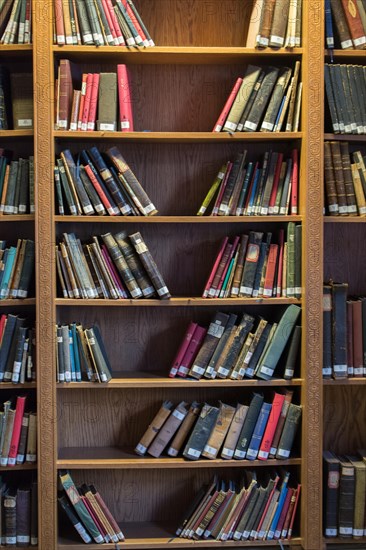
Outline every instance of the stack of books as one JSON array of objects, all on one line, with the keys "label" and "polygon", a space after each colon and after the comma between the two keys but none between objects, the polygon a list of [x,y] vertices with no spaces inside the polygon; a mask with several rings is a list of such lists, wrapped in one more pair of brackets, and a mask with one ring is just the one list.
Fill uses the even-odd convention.
[{"label": "stack of books", "polygon": [[9,72],[7,68],[0,65],[0,130],[8,130],[12,129],[19,130],[29,130],[33,129],[34,122],[33,101],[33,75],[30,73],[21,73]]},{"label": "stack of books", "polygon": [[122,231],[114,235],[107,233],[98,237],[93,235],[93,243],[82,245],[73,233],[69,234],[64,233],[64,239],[57,248],[56,262],[58,275],[63,297],[91,299],[98,298],[124,299],[155,298],[166,299],[170,298],[170,293],[158,268],[143,238],[139,232],[127,236],[126,232]]},{"label": "stack of books", "polygon": [[119,46],[136,46],[151,47],[155,45],[132,0],[78,0],[71,2],[60,0],[54,0],[55,36],[54,44],[62,45],[91,45],[100,46],[104,45]]},{"label": "stack of books", "polygon": [[170,402],[164,402],[135,448],[135,452],[140,455],[148,454],[158,459],[165,449],[168,456],[175,457],[182,453],[184,457],[190,460],[197,460],[201,458],[214,459],[218,458],[227,459],[267,460],[268,458],[285,459],[289,458],[297,429],[301,416],[301,406],[291,403],[292,392],[286,390],[286,394],[275,393],[272,403],[264,402],[264,395],[254,394],[249,406],[240,404],[233,406],[220,402],[218,407],[205,403],[201,405],[195,402],[190,405],[184,401],[175,406]]},{"label": "stack of books", "polygon": [[210,379],[219,378],[237,380],[256,377],[264,379],[268,379],[272,377],[282,355],[287,358],[283,361],[284,370],[283,377],[290,380],[293,376],[297,361],[301,332],[301,327],[295,325],[301,310],[298,306],[290,305],[282,315],[279,322],[271,323],[261,317],[256,320],[252,315],[244,313],[239,321],[237,314],[219,312],[215,313],[208,329],[192,322],[189,325],[170,369],[169,376],[173,377],[177,376],[198,379],[202,377]]},{"label": "stack of books", "polygon": [[134,130],[130,81],[126,65],[122,64],[117,65],[117,71],[105,73],[85,73],[81,75],[78,66],[65,59],[59,61],[58,74],[55,85],[56,130],[87,131],[92,131],[96,129],[102,131],[115,131],[130,132]]},{"label": "stack of books", "polygon": [[65,471],[60,471],[59,476],[63,491],[58,498],[60,508],[68,519],[73,525],[80,536],[85,543],[113,543],[118,547],[117,543],[124,540],[124,536],[116,521],[104,501],[97,489],[92,485],[83,484],[77,488],[73,481],[69,472]]},{"label": "stack of books", "polygon": [[301,284],[301,248],[302,226],[290,221],[287,228],[287,242],[284,241],[284,230],[280,230],[276,245],[272,240],[272,233],[265,233],[258,231],[252,231],[247,235],[236,236],[232,239],[225,237],[221,244],[212,269],[206,283],[202,296],[204,298],[219,298],[262,297],[266,298],[277,297],[300,298],[302,293]]},{"label": "stack of books", "polygon": [[32,22],[32,7],[31,0],[3,0],[0,4],[0,44],[31,44],[32,40],[31,28]]},{"label": "stack of books", "polygon": [[366,217],[366,159],[360,150],[350,153],[348,142],[324,141],[324,163],[325,189],[327,206],[326,213],[332,216],[353,216],[358,215],[362,217]]},{"label": "stack of books", "polygon": [[1,546],[14,547],[32,547],[38,545],[38,512],[37,481],[33,481],[24,483],[14,483],[14,478],[9,475],[3,477],[0,486],[1,495],[0,502],[0,511],[2,519],[0,527],[0,536]]},{"label": "stack of books", "polygon": [[21,158],[17,160],[12,160],[12,152],[0,148],[0,215],[25,214],[35,212],[34,199],[34,157],[30,155],[29,159]]},{"label": "stack of books", "polygon": [[347,299],[348,289],[348,283],[336,283],[332,281],[323,286],[323,378],[332,379],[340,379],[350,377],[366,377],[366,297],[354,297]]},{"label": "stack of books", "polygon": [[[366,6],[364,0],[325,0],[325,29],[326,47],[331,50],[337,47],[344,49],[365,49],[366,45]],[[334,33],[334,28],[336,31],[336,36]]]},{"label": "stack of books", "polygon": [[294,482],[294,487],[289,486],[290,473],[286,471],[275,472],[258,479],[256,471],[246,471],[245,478],[238,483],[231,481],[220,481],[215,477],[209,484],[202,487],[186,511],[184,518],[176,532],[176,536],[194,540],[211,540],[226,541],[230,540],[239,541],[243,540],[262,541],[285,539],[290,540],[292,536],[293,525],[299,500],[301,485]]},{"label": "stack of books", "polygon": [[335,537],[359,539],[366,539],[365,517],[366,489],[366,450],[359,450],[351,455],[340,456],[330,451],[323,451],[324,469],[324,533],[326,537]]},{"label": "stack of books", "polygon": [[215,199],[210,215],[215,216],[285,215],[290,214],[295,216],[298,212],[298,197],[299,153],[295,148],[290,157],[285,159],[283,154],[271,150],[264,153],[262,162],[247,161],[247,151],[237,154],[233,161],[229,161],[222,166],[197,213],[198,217],[204,215],[207,211],[210,204]]},{"label": "stack of books", "polygon": [[251,48],[255,47],[260,48],[265,48],[270,47],[276,49],[283,47],[288,48],[301,47],[302,9],[302,0],[254,0],[252,10],[248,32],[246,46]]},{"label": "stack of books", "polygon": [[237,79],[221,113],[214,127],[213,132],[225,131],[230,132],[280,132],[282,129],[287,132],[297,132],[299,127],[302,89],[302,82],[299,82],[300,68],[300,62],[296,62],[294,70],[288,67],[259,66],[249,65],[244,76]]},{"label": "stack of books", "polygon": [[26,327],[27,320],[19,315],[14,314],[0,315],[0,382],[11,382],[15,384],[34,381],[36,377],[35,366],[35,329]]},{"label": "stack of books", "polygon": [[67,213],[71,215],[136,215],[151,216],[157,213],[156,208],[116,146],[108,149],[105,156],[94,146],[87,150],[83,150],[77,157],[75,162],[70,150],[64,150],[56,162],[54,172],[58,214],[63,215]]},{"label": "stack of books", "polygon": [[17,245],[6,248],[6,241],[0,241],[0,300],[9,299],[24,299],[28,297],[31,282],[34,271],[35,247],[34,241],[27,239],[18,239]]},{"label": "stack of books", "polygon": [[108,382],[112,378],[111,373],[111,367],[98,326],[93,326],[89,328],[85,328],[80,324],[73,323],[69,325],[56,325],[56,334],[57,382],[78,382],[84,380],[92,382]]},{"label": "stack of books", "polygon": [[361,65],[331,64],[325,64],[325,84],[327,100],[333,131],[336,134],[353,134],[362,135],[366,133],[366,106],[363,100],[366,90],[366,67]]},{"label": "stack of books", "polygon": [[35,463],[37,459],[37,415],[33,412],[25,412],[25,406],[27,398],[24,396],[18,396],[15,402],[11,399],[3,403],[3,411],[0,411],[0,463],[2,467],[13,467],[24,462],[31,463]]}]

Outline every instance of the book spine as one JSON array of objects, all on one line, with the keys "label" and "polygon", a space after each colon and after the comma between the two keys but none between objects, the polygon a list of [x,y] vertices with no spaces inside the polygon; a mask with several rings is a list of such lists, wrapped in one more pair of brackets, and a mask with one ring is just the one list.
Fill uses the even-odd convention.
[{"label": "book spine", "polygon": [[242,78],[238,78],[235,83],[233,88],[229,96],[219,117],[216,122],[212,131],[215,132],[221,132],[225,123],[227,117],[235,99],[238,93],[243,80]]}]

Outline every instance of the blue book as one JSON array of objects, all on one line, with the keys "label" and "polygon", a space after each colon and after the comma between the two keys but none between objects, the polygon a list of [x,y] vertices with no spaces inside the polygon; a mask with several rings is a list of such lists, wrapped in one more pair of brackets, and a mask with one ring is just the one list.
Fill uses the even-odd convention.
[{"label": "blue book", "polygon": [[334,49],[334,38],[333,27],[331,9],[331,0],[325,0],[325,27],[326,43],[326,47],[329,49]]},{"label": "blue book", "polygon": [[248,210],[246,214],[249,215],[253,214],[252,213],[252,209],[254,208],[254,202],[256,194],[256,190],[261,177],[262,172],[262,168],[258,168],[255,173],[254,178],[254,180],[251,194],[248,205]]},{"label": "blue book", "polygon": [[72,335],[73,347],[74,361],[76,377],[76,381],[80,381],[82,380],[81,371],[80,358],[79,356],[78,341],[76,329],[76,325],[77,324],[73,323],[69,326],[71,326]]},{"label": "blue book", "polygon": [[243,213],[244,206],[247,193],[252,176],[253,172],[254,166],[253,162],[249,162],[247,168],[239,198],[236,211],[236,215],[242,215]]},{"label": "blue book", "polygon": [[[10,249],[6,249],[4,252],[2,260],[3,265],[5,266],[6,263],[9,250]],[[1,270],[0,273],[0,288],[1,286],[4,273],[4,270]]]},{"label": "blue book", "polygon": [[0,291],[0,299],[6,299],[9,294],[9,284],[10,280],[16,255],[17,247],[10,247],[8,253],[1,284]]},{"label": "blue book", "polygon": [[251,440],[249,446],[246,457],[249,460],[255,460],[257,457],[259,449],[262,439],[268,420],[270,412],[272,407],[271,403],[264,402],[262,406],[257,420]]},{"label": "blue book", "polygon": [[71,381],[75,382],[76,380],[75,360],[74,350],[74,346],[72,330],[70,328],[69,330],[69,337],[70,357],[71,377]]},{"label": "blue book", "polygon": [[290,474],[289,472],[286,472],[283,480],[277,508],[270,527],[268,533],[267,538],[268,540],[273,539],[276,528],[281,514],[288,490],[288,487],[287,487]]}]

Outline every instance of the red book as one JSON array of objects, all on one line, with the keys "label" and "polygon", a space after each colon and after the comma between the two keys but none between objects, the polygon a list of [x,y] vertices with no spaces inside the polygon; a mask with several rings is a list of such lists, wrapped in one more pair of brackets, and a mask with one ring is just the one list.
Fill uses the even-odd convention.
[{"label": "red book", "polygon": [[87,79],[88,74],[84,73],[83,72],[82,77],[81,94],[79,107],[78,118],[78,127],[77,125],[78,130],[81,130],[82,119],[84,107],[86,91]]},{"label": "red book", "polygon": [[293,161],[291,181],[291,203],[290,201],[291,213],[293,215],[297,215],[298,211],[298,150],[294,149],[292,152],[292,161]]},{"label": "red book", "polygon": [[283,262],[284,240],[284,231],[282,228],[279,232],[279,254],[278,267],[277,288],[276,296],[281,297],[282,292],[282,288],[283,266]]},{"label": "red book", "polygon": [[361,17],[356,0],[341,0],[348,25],[349,31],[355,48],[364,49],[366,42],[366,38]]},{"label": "red book", "polygon": [[220,187],[219,193],[215,202],[211,215],[216,216],[218,213],[220,204],[225,190],[230,173],[234,163],[228,162],[224,178]]},{"label": "red book", "polygon": [[216,292],[219,286],[221,279],[222,275],[224,271],[233,246],[231,243],[227,243],[222,256],[218,267],[215,274],[214,279],[208,293],[208,298],[216,298]]},{"label": "red book", "polygon": [[295,503],[292,514],[290,522],[290,524],[288,532],[288,539],[291,539],[292,534],[292,530],[295,517],[298,504],[299,500],[301,485],[299,484],[296,490],[296,498]]},{"label": "red book", "polygon": [[110,17],[111,20],[116,34],[119,45],[125,45],[125,41],[120,28],[111,0],[102,0],[103,4],[107,6],[107,10],[109,11]]},{"label": "red book", "polygon": [[56,43],[59,45],[63,45],[66,43],[65,36],[65,32],[63,16],[63,11],[62,0],[55,0],[54,8],[55,10],[54,14],[56,30]]},{"label": "red book", "polygon": [[101,521],[100,521],[98,516],[95,512],[94,509],[89,501],[89,500],[85,495],[81,495],[80,499],[81,498],[90,515],[98,529],[102,535],[105,541],[106,541],[106,537],[107,533],[105,528]]},{"label": "red book", "polygon": [[178,371],[180,365],[190,343],[193,335],[194,331],[198,325],[194,322],[190,322],[180,346],[174,359],[169,373],[169,377],[175,377]]},{"label": "red book", "polygon": [[124,296],[124,291],[121,280],[112,260],[109,255],[107,247],[103,244],[101,247],[101,253],[103,258],[105,262],[110,276],[117,291],[117,295],[116,298],[120,297],[121,298],[125,298],[128,296]]},{"label": "red book", "polygon": [[4,331],[6,324],[7,318],[6,314],[2,314],[0,318],[0,346],[1,344],[1,343]]},{"label": "red book", "polygon": [[99,86],[100,76],[98,72],[93,74],[92,82],[90,100],[90,105],[88,114],[87,131],[94,131],[95,129],[96,117],[98,100]]},{"label": "red book", "polygon": [[202,344],[204,338],[207,332],[207,329],[197,325],[194,331],[192,338],[179,367],[177,374],[177,376],[186,377],[195,358]]},{"label": "red book", "polygon": [[114,40],[114,45],[118,45],[119,43],[114,23],[113,19],[112,21],[110,10],[106,0],[101,0],[102,5],[104,13],[108,23],[111,33],[112,36]]},{"label": "red book", "polygon": [[205,298],[207,297],[215,276],[217,270],[219,265],[226,246],[228,242],[228,237],[225,237],[220,247],[220,249],[213,266],[212,270],[205,286],[205,288],[202,297]]},{"label": "red book", "polygon": [[272,297],[273,293],[273,287],[277,261],[278,252],[278,248],[279,248],[277,244],[271,244],[269,250],[267,265],[264,285],[263,296],[266,297]]},{"label": "red book", "polygon": [[94,174],[92,170],[88,164],[85,164],[84,167],[85,171],[98,194],[104,206],[110,215],[119,215],[119,211],[113,208],[103,190]]},{"label": "red book", "polygon": [[276,198],[278,186],[280,178],[281,169],[283,158],[283,153],[279,153],[278,156],[275,172],[273,185],[270,198],[269,205],[269,209],[268,211],[269,215],[274,214],[273,209],[275,205]]},{"label": "red book", "polygon": [[12,435],[8,458],[8,466],[15,466],[16,462],[21,430],[26,398],[25,396],[18,396],[17,398],[13,430]]},{"label": "red book", "polygon": [[130,132],[134,131],[133,123],[132,110],[131,90],[130,87],[128,74],[126,64],[117,64],[117,82],[119,105],[119,112],[120,128],[122,132]]},{"label": "red book", "polygon": [[138,34],[138,38],[134,37],[137,45],[144,45],[145,47],[149,47],[149,42],[144,32],[131,7],[127,1],[128,0],[122,0],[122,2],[127,11],[127,13],[131,20]]},{"label": "red book", "polygon": [[275,393],[273,401],[271,410],[267,424],[258,453],[258,459],[263,460],[267,460],[269,455],[270,450],[274,435],[281,412],[285,397],[283,394]]},{"label": "red book", "polygon": [[232,259],[237,249],[237,248],[240,238],[239,236],[236,236],[233,243],[223,271],[220,278],[217,289],[216,290],[216,297],[219,297],[220,292],[226,276],[228,270]]},{"label": "red book", "polygon": [[82,113],[81,126],[81,130],[83,131],[87,131],[87,127],[89,116],[89,112],[91,101],[92,90],[93,84],[93,75],[92,73],[88,73],[86,83],[86,88],[83,109]]},{"label": "red book", "polygon": [[230,94],[220,115],[212,131],[213,132],[220,132],[224,124],[237,94],[243,81],[243,78],[238,78]]},{"label": "red book", "polygon": [[295,491],[295,489],[289,488],[288,489],[283,507],[278,521],[274,535],[274,539],[279,539],[281,535],[282,529],[288,512],[291,500],[292,497]]}]

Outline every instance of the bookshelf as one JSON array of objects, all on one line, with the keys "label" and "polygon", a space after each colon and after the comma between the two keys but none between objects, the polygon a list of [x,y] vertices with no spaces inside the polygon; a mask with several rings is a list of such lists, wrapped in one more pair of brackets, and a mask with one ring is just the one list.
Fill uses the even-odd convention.
[{"label": "bookshelf", "polygon": [[[65,529],[59,537],[57,515],[57,473],[60,468],[70,468],[76,481],[93,481],[121,523],[126,536],[125,548],[191,547],[192,542],[172,538],[177,522],[198,486],[215,471],[236,477],[242,467],[253,466],[245,462],[202,461],[188,463],[182,459],[141,460],[131,452],[148,421],[163,399],[214,402],[221,398],[232,403],[259,387],[268,398],[275,387],[294,387],[297,402],[303,405],[302,427],[297,436],[294,456],[285,462],[302,482],[301,507],[291,547],[313,550],[323,547],[321,519],[322,418],[321,373],[322,233],[322,155],[323,129],[319,123],[323,112],[322,66],[324,62],[322,0],[304,0],[303,21],[303,47],[290,51],[258,51],[244,47],[252,1],[142,0],[137,4],[158,47],[143,51],[120,51],[107,47],[60,47],[52,45],[52,1],[38,0],[34,4],[33,64],[35,96],[36,215],[34,224],[37,246],[36,302],[38,347],[37,352],[37,387],[40,461],[38,465],[40,548],[78,550],[82,545]],[[260,226],[267,230],[285,227],[289,220],[303,224],[302,269],[302,339],[301,372],[292,382],[246,380],[239,383],[218,380],[194,382],[167,379],[168,369],[186,322],[194,317],[206,322],[216,309],[233,312],[247,311],[276,318],[293,299],[272,299],[204,300],[199,298],[219,238]],[[118,228],[140,229],[173,293],[171,301],[70,300],[57,297],[54,244],[63,231],[75,231],[81,238]],[[159,216],[149,219],[61,217],[54,214],[53,165],[55,154],[66,147],[76,152],[92,143],[105,149],[109,143],[118,145],[159,209]],[[295,143],[300,149],[301,160],[299,217],[200,219],[193,216],[219,162],[242,150],[265,152],[267,147],[289,151]],[[118,62],[126,62],[139,92],[135,107],[136,133],[64,132],[53,130],[54,68],[60,58],[68,58],[86,68],[113,70]],[[286,134],[211,134],[211,130],[235,78],[248,63],[291,65],[301,59],[304,89],[300,132]],[[75,321],[100,324],[116,375],[109,385],[55,384],[54,323]],[[276,546],[279,542],[243,543],[242,547]],[[237,543],[198,542],[203,547],[238,545]],[[121,359],[117,343],[123,336],[127,342]],[[159,351],[159,362],[153,357]]]}]

